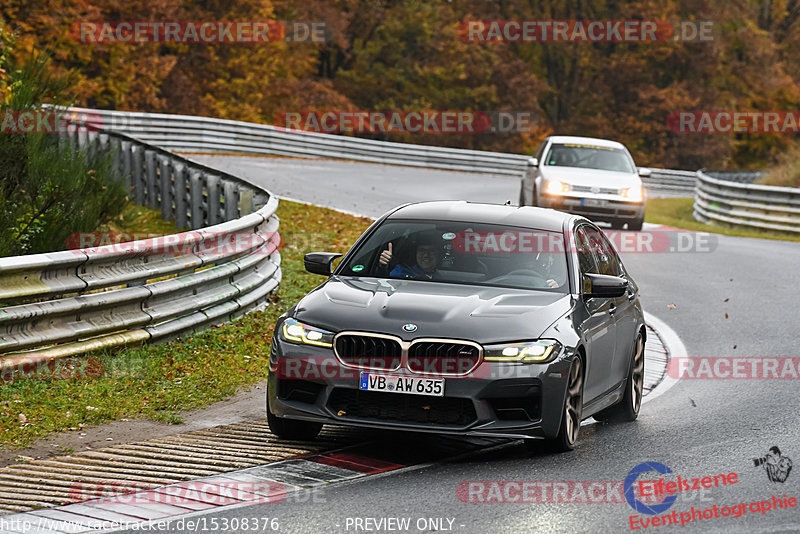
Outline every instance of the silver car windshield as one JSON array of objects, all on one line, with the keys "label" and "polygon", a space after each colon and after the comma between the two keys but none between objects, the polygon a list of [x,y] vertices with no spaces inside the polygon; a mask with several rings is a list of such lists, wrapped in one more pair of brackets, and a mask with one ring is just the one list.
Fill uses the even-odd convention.
[{"label": "silver car windshield", "polygon": [[337,271],[337,275],[407,279],[436,282],[531,289],[567,293],[569,289],[567,275],[567,259],[562,233],[528,228],[446,221],[387,220],[373,233]]},{"label": "silver car windshield", "polygon": [[626,151],[618,148],[587,144],[553,143],[550,148],[544,160],[545,166],[558,166],[584,168],[631,173],[635,172],[633,164],[630,157]]}]

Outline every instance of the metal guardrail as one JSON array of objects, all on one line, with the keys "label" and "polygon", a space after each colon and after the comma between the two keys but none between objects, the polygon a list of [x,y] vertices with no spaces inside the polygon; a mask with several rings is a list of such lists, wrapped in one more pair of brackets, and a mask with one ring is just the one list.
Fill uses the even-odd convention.
[{"label": "metal guardrail", "polygon": [[[694,204],[694,218],[701,222],[769,231],[774,231],[800,234],[800,188],[793,188],[761,185],[721,179],[710,174],[720,175],[711,171],[701,170],[697,172],[698,180]],[[737,176],[745,181],[744,173],[736,172]]]},{"label": "metal guardrail", "polygon": [[281,281],[277,209],[278,199],[270,193],[236,177],[202,165],[119,132],[82,132],[63,136],[58,140],[90,153],[111,149],[115,174],[127,184],[137,203],[160,209],[164,218],[195,230],[157,238],[41,254],[0,258],[0,372],[105,347],[165,339],[229,320],[263,305]]},{"label": "metal guardrail", "polygon": [[346,159],[371,162],[477,172],[518,175],[525,170],[529,156],[523,155],[388,142],[288,129],[276,126],[205,117],[71,108],[71,112],[82,114],[96,127],[131,134],[144,141],[170,150],[187,152],[200,151],[238,153],[272,154],[289,156]]},{"label": "metal guardrail", "polygon": [[[173,151],[270,154],[303,157],[346,159],[379,163],[520,176],[527,172],[530,156],[524,155],[379,141],[347,136],[308,132],[267,125],[203,117],[72,108],[98,127],[128,133],[148,142]],[[695,172],[651,168],[653,175],[642,180],[647,189],[658,196],[692,196],[696,179]]]},{"label": "metal guardrail", "polygon": [[649,168],[651,172],[650,177],[642,177],[642,181],[649,194],[656,196],[690,197],[694,194],[697,178],[696,172],[690,171],[655,168]]}]

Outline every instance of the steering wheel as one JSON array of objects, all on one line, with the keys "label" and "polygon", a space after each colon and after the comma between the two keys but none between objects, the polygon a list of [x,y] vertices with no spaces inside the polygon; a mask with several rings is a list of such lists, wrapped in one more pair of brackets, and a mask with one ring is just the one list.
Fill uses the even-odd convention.
[{"label": "steering wheel", "polygon": [[486,281],[489,282],[497,282],[502,280],[508,277],[515,276],[527,276],[534,277],[543,282],[546,287],[547,283],[547,279],[537,271],[529,269],[517,269]]}]

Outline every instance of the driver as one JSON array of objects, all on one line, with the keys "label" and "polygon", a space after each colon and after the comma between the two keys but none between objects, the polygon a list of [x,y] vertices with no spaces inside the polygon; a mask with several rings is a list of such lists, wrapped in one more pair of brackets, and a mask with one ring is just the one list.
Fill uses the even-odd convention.
[{"label": "driver", "polygon": [[540,251],[534,254],[525,254],[523,264],[519,267],[524,270],[530,270],[536,272],[544,279],[549,288],[558,288],[566,282],[566,273],[560,273],[556,267],[557,263],[551,253]]},{"label": "driver", "polygon": [[[438,267],[442,257],[442,246],[440,238],[434,233],[424,233],[411,243],[411,247],[414,252],[413,265],[408,264],[412,262],[399,262],[388,274],[393,277],[421,280],[436,280],[438,276]],[[386,250],[380,254],[379,263],[381,267],[386,267],[392,259],[393,245],[389,242]]]}]

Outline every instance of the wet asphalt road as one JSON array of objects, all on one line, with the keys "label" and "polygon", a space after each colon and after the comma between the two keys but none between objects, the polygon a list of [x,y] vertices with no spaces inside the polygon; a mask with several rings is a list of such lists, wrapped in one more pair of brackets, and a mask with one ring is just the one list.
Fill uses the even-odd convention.
[{"label": "wet asphalt road", "polygon": [[[727,506],[771,499],[772,495],[800,498],[800,471],[792,472],[784,483],[773,482],[752,462],[777,444],[785,456],[800,462],[800,422],[797,380],[699,379],[680,381],[666,393],[645,404],[637,422],[623,425],[585,425],[575,452],[559,455],[529,452],[516,442],[500,449],[321,489],[313,501],[254,505],[206,514],[218,518],[277,517],[281,532],[392,532],[448,531],[468,533],[501,532],[631,532],[630,517],[636,513],[626,502],[598,503],[489,503],[463,502],[455,490],[467,481],[622,481],[633,467],[644,461],[662,462],[680,476],[694,478],[733,472],[739,477],[734,485],[684,493],[667,512]],[[711,252],[623,253],[623,259],[639,284],[645,310],[665,321],[682,339],[690,357],[797,357],[800,244],[712,235]],[[277,194],[374,216],[400,202],[450,197],[498,202],[510,196],[515,186],[507,178],[344,162],[207,157],[197,158],[268,186]],[[646,532],[800,532],[800,507],[759,512],[750,510],[739,518],[710,518],[678,527],[649,527]],[[435,439],[422,436],[407,440],[380,440],[375,445],[376,454],[385,456],[419,450],[421,456],[436,447]],[[409,529],[374,529],[376,522],[356,522],[357,518],[387,519],[409,518]],[[429,522],[425,518],[444,518],[441,529]]]}]

